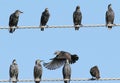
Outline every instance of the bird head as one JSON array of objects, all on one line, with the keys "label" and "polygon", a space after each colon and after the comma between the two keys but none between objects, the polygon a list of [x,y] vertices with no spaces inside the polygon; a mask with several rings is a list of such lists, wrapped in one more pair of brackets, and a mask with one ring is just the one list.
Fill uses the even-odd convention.
[{"label": "bird head", "polygon": [[14,64],[16,64],[16,59],[15,59],[11,62]]},{"label": "bird head", "polygon": [[61,51],[57,51],[53,54],[58,55],[62,52]]},{"label": "bird head", "polygon": [[48,11],[48,8],[45,8],[45,11]]},{"label": "bird head", "polygon": [[44,60],[37,59],[35,62],[35,64],[39,64]]},{"label": "bird head", "polygon": [[80,8],[79,4],[76,8],[76,10],[79,9],[80,9]]},{"label": "bird head", "polygon": [[95,64],[94,68],[98,68],[97,64],[96,66]]},{"label": "bird head", "polygon": [[108,7],[108,9],[111,8],[112,4],[109,4]]},{"label": "bird head", "polygon": [[17,17],[22,13],[24,13],[22,11],[18,10],[17,11],[16,9],[15,14]]}]

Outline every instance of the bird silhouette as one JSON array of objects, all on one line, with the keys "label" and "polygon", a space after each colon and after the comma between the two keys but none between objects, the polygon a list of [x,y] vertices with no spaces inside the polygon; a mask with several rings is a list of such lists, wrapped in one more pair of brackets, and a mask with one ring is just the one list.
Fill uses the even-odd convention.
[{"label": "bird silhouette", "polygon": [[90,69],[90,73],[92,77],[92,80],[97,79],[97,81],[100,77],[100,74],[99,70],[97,66],[95,66]]},{"label": "bird silhouette", "polygon": [[15,28],[12,27],[14,27],[18,28],[17,24],[18,26],[19,17],[20,13],[24,13],[19,10],[16,10],[15,12],[10,15],[9,20],[9,32],[12,33],[15,31]]},{"label": "bird silhouette", "polygon": [[39,59],[35,61],[34,72],[34,77],[35,83],[40,83],[42,75],[42,70],[41,59],[40,61]]},{"label": "bird silhouette", "polygon": [[114,24],[114,20],[115,16],[114,12],[111,6],[113,5],[109,4],[108,6],[108,10],[106,12],[106,19],[105,17],[106,21],[106,26],[110,29],[112,29],[112,26],[108,24]]},{"label": "bird silhouette", "polygon": [[54,70],[61,67],[61,66],[65,64],[66,58],[68,60],[70,64],[72,64],[76,62],[79,58],[76,54],[73,54],[73,55],[68,52],[62,51],[57,51],[53,54],[57,55],[53,58],[49,60],[53,60],[47,63],[44,62],[43,65],[44,67],[50,70]]},{"label": "bird silhouette", "polygon": [[10,81],[12,81],[13,83],[17,83],[18,79],[18,66],[15,59],[12,61],[12,65],[11,63],[9,71]]},{"label": "bird silhouette", "polygon": [[68,59],[66,59],[66,61],[63,67],[62,71],[64,82],[65,83],[70,83],[71,75],[71,69],[70,64]]},{"label": "bird silhouette", "polygon": [[47,23],[49,19],[50,15],[48,8],[44,8],[46,9],[42,12],[40,23],[41,31],[44,31],[45,26]]},{"label": "bird silhouette", "polygon": [[83,25],[81,24],[82,18],[82,14],[80,10],[80,6],[77,6],[75,11],[73,13],[73,21],[75,29],[75,30],[79,30],[80,25]]}]

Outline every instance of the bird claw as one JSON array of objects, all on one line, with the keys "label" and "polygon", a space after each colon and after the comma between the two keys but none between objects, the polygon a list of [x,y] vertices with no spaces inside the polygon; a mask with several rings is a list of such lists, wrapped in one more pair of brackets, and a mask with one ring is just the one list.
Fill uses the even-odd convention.
[{"label": "bird claw", "polygon": [[97,80],[94,78],[90,78],[90,80]]},{"label": "bird claw", "polygon": [[46,25],[46,28],[49,28],[49,25]]},{"label": "bird claw", "polygon": [[16,28],[19,28],[19,26],[16,26]]}]

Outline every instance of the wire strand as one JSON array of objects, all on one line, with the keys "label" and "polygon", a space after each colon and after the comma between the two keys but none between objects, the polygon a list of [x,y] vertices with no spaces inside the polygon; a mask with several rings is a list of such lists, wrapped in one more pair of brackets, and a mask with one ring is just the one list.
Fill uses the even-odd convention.
[{"label": "wire strand", "polygon": [[[42,26],[42,27],[47,28],[73,28],[75,26],[73,25],[56,25],[50,26],[46,25],[48,26]],[[87,24],[85,25],[80,25],[81,28],[82,27],[106,27],[106,25],[104,24]],[[17,26],[20,27],[16,29],[35,29],[42,28],[39,26]],[[0,29],[9,29],[9,27],[7,26],[0,26]],[[110,26],[114,26],[112,27],[116,26],[120,26],[120,24],[107,24]],[[79,26],[79,25],[75,25],[78,26]],[[15,27],[14,26],[14,28],[15,28]]]},{"label": "wire strand", "polygon": [[[94,81],[96,80],[91,80],[91,78],[74,78],[69,81]],[[115,81],[120,80],[120,78],[101,78],[98,80],[95,81],[114,81],[117,80]],[[55,81],[66,81],[70,79],[43,79],[41,81],[45,82],[48,81],[46,82]],[[18,80],[18,82],[34,82],[34,80],[30,79],[26,79],[22,80]],[[0,82],[10,82],[10,80],[0,80]]]}]

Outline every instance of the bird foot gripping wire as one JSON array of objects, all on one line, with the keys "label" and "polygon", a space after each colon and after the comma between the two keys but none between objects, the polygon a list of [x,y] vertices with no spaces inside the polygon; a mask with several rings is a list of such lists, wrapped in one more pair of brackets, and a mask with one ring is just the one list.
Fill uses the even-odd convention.
[{"label": "bird foot gripping wire", "polygon": [[49,28],[49,25],[46,25],[46,28]]}]

